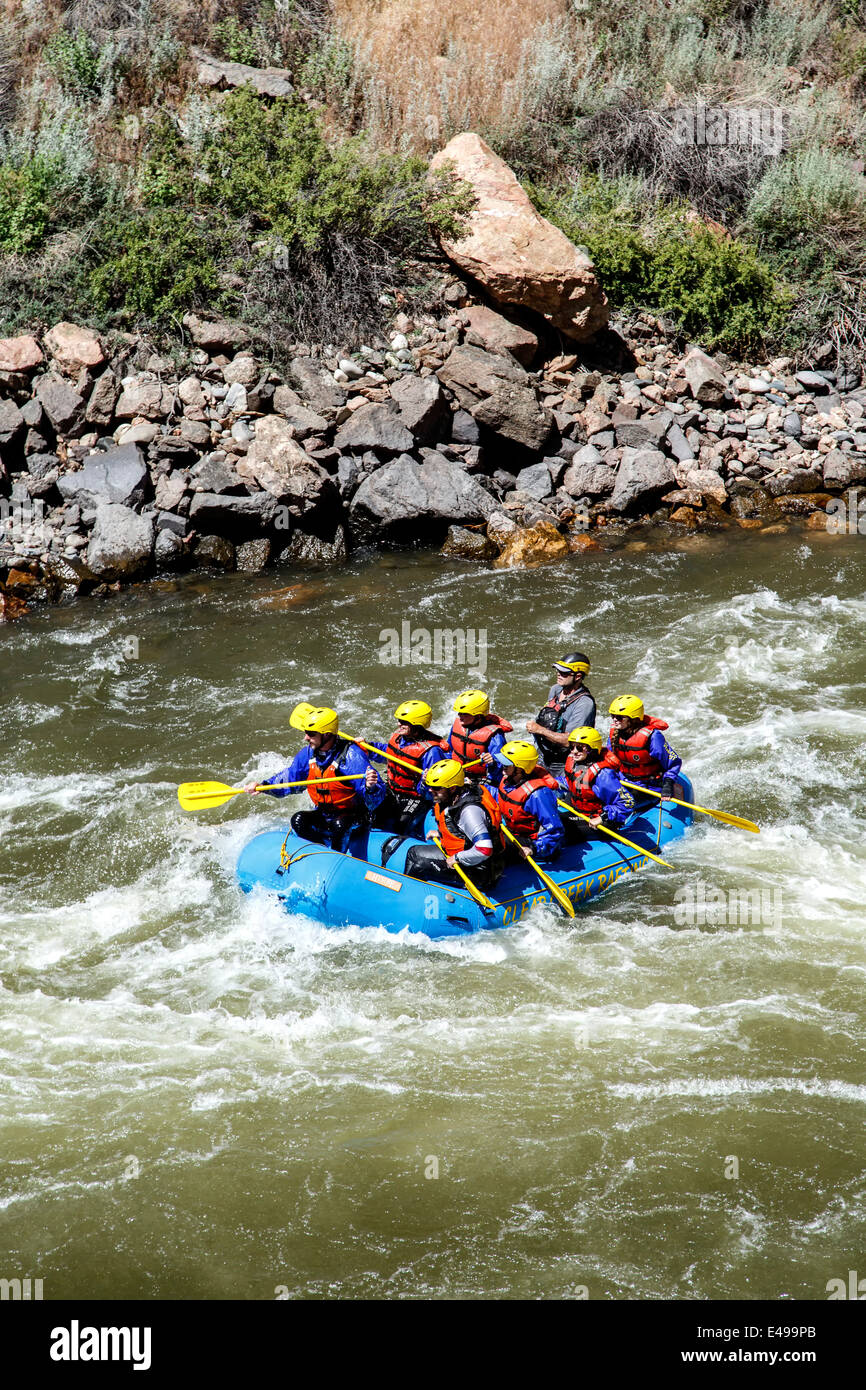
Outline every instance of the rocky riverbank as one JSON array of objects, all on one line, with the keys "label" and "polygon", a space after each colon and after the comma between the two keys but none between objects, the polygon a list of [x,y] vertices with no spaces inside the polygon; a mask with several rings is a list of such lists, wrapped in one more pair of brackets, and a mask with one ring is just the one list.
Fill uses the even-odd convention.
[{"label": "rocky riverbank", "polygon": [[660,323],[640,318],[621,336],[607,334],[620,360],[606,371],[589,366],[590,350],[538,360],[544,349],[535,332],[470,299],[465,287],[453,280],[444,290],[455,306],[439,318],[395,316],[391,338],[353,353],[301,345],[284,375],[259,360],[242,325],[192,315],[185,322],[193,346],[182,371],[134,340],[105,344],[90,330],[60,323],[43,336],[0,341],[0,484],[4,525],[0,574],[7,597],[58,597],[192,565],[257,571],[271,564],[337,564],[358,546],[445,543],[444,551],[505,566],[554,560],[642,519],[680,532],[730,526],[765,529],[802,516],[824,526],[827,502],[866,477],[866,388],[852,372],[795,371],[786,359],[753,369],[659,342]]}]

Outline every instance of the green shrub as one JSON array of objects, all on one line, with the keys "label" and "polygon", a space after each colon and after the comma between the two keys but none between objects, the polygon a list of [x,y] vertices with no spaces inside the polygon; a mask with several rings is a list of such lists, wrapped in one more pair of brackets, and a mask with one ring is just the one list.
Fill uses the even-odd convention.
[{"label": "green shrub", "polygon": [[229,61],[259,67],[278,65],[282,58],[281,47],[270,39],[264,26],[260,22],[248,27],[241,24],[237,16],[230,16],[214,25],[213,33],[218,52]]},{"label": "green shrub", "polygon": [[101,262],[91,274],[90,287],[96,304],[102,309],[115,309],[123,320],[133,322],[137,319],[163,320],[180,314],[196,302],[220,293],[220,282],[214,257],[215,241],[213,233],[187,212],[172,208],[160,208],[149,213],[130,216],[107,234],[101,256]]},{"label": "green shrub", "polygon": [[823,150],[806,150],[792,153],[769,169],[751,197],[746,214],[750,226],[768,245],[783,246],[796,237],[826,228],[828,224],[866,227],[866,182],[845,159]]},{"label": "green shrub", "polygon": [[54,35],[46,46],[44,53],[45,62],[58,78],[63,91],[80,100],[91,101],[111,93],[123,74],[124,65],[113,44],[99,45],[85,30],[79,29],[72,33],[63,30]]},{"label": "green shrub", "polygon": [[0,251],[19,253],[31,252],[43,241],[51,221],[52,167],[43,157],[35,157],[17,168],[9,165],[0,166]]}]

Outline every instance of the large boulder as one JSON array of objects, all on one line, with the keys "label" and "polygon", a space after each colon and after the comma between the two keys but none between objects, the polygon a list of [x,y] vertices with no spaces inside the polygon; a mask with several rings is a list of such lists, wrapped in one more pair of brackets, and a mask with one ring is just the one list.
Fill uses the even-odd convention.
[{"label": "large boulder", "polygon": [[227,350],[235,350],[247,344],[250,339],[250,334],[244,326],[236,322],[217,316],[206,316],[194,313],[188,313],[183,316],[182,322],[196,345],[211,354],[221,353]]},{"label": "large boulder", "polygon": [[383,403],[368,402],[352,412],[351,416],[338,429],[334,439],[334,447],[341,452],[364,452],[370,449],[387,453],[400,453],[413,448],[415,441],[411,432],[402,422],[394,409]]},{"label": "large boulder", "polygon": [[328,420],[322,415],[305,405],[296,391],[285,385],[278,385],[274,391],[273,402],[274,410],[292,426],[298,439],[303,439],[311,435],[323,434],[328,429]]},{"label": "large boulder", "polygon": [[454,137],[431,161],[431,176],[450,168],[469,185],[477,202],[468,217],[466,233],[458,239],[442,238],[443,250],[456,265],[479,281],[498,303],[520,305],[543,315],[551,324],[573,339],[585,340],[607,324],[608,306],[590,259],[562,233],[536,211],[511,169],[477,134],[466,132]]},{"label": "large boulder", "polygon": [[455,462],[430,451],[421,465],[406,453],[365,477],[352,499],[351,510],[353,521],[363,529],[382,529],[418,520],[444,520],[452,522],[477,522],[485,520],[496,507],[491,495]]},{"label": "large boulder", "polygon": [[647,503],[656,495],[672,486],[675,481],[673,466],[659,450],[642,450],[631,456],[624,456],[617,471],[614,489],[609,504],[614,511],[624,512],[638,502]]},{"label": "large boulder", "polygon": [[199,47],[192,47],[190,51],[197,64],[197,80],[200,85],[214,90],[250,86],[260,95],[275,98],[292,96],[293,90],[290,71],[281,68],[252,66],[238,62],[222,61]]},{"label": "large boulder", "polygon": [[727,389],[727,382],[721,369],[713,358],[697,348],[689,352],[680,365],[692,395],[696,400],[706,404],[717,405],[721,403]]},{"label": "large boulder", "polygon": [[274,523],[278,506],[276,499],[268,492],[260,492],[254,495],[239,495],[206,493],[194,494],[190,507],[189,517],[191,526],[201,533],[211,531],[250,534],[268,529]]},{"label": "large boulder", "polygon": [[111,503],[98,507],[94,526],[87,549],[86,561],[90,570],[103,581],[110,582],[140,573],[148,565],[154,545],[154,519],[150,516],[143,516],[123,505]]},{"label": "large boulder", "polygon": [[77,502],[89,507],[98,506],[103,503],[117,503],[129,508],[139,508],[145,500],[150,486],[149,474],[141,449],[135,444],[125,444],[100,454],[89,456],[80,470],[60,476],[57,486],[65,501]]},{"label": "large boulder", "polygon": [[836,489],[844,488],[853,483],[866,480],[866,459],[862,454],[846,453],[837,449],[832,449],[823,458],[823,482],[826,487]]},{"label": "large boulder", "polygon": [[121,394],[115,408],[115,414],[120,419],[131,419],[138,416],[154,421],[170,416],[174,407],[174,393],[168,386],[155,379],[149,380],[142,377],[133,377],[124,380]]},{"label": "large boulder", "polygon": [[45,344],[58,367],[63,371],[70,373],[77,373],[83,369],[90,369],[100,365],[106,358],[98,335],[93,330],[80,327],[70,322],[63,321],[53,326],[45,336]]},{"label": "large boulder", "polygon": [[494,562],[497,568],[531,567],[565,558],[569,553],[568,542],[551,521],[540,520],[530,527],[518,528],[508,539],[505,547]]},{"label": "large boulder", "polygon": [[575,454],[562,480],[562,485],[571,498],[603,496],[613,491],[616,475],[614,469],[603,463],[599,452],[591,445],[586,445]]}]

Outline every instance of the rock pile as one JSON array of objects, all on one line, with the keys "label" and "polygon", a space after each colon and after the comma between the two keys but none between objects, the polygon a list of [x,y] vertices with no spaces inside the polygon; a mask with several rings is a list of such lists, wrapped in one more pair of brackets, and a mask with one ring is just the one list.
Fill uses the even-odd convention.
[{"label": "rock pile", "polygon": [[440,318],[396,315],[389,338],[352,352],[300,344],[283,375],[262,361],[245,326],[202,314],[184,321],[192,344],[182,369],[128,336],[105,342],[89,329],[61,322],[38,340],[29,334],[0,341],[0,591],[19,598],[59,596],[189,565],[256,571],[276,562],[304,565],[336,564],[359,545],[446,543],[446,552],[509,566],[557,559],[643,517],[677,532],[732,526],[767,530],[822,511],[831,497],[866,479],[866,390],[858,375],[842,370],[795,371],[787,358],[756,369],[673,348],[657,321],[642,315],[624,331],[630,371],[597,370],[575,354],[549,357],[534,330],[472,300],[464,285],[452,282],[443,295],[452,308]]}]

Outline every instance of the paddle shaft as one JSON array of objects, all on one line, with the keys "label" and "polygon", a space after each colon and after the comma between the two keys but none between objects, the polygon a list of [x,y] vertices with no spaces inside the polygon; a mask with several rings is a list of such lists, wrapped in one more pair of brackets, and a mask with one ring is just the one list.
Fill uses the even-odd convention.
[{"label": "paddle shaft", "polygon": [[[185,793],[185,799],[190,801],[213,799],[218,796],[225,798],[242,793],[248,789],[243,787],[233,788],[227,786],[223,789],[197,793]],[[251,790],[262,792],[278,789],[286,789],[292,787],[304,787],[319,779],[306,779],[306,780],[290,782],[279,784],[260,784]],[[327,780],[356,780],[366,776],[366,773],[341,775]]]},{"label": "paddle shaft", "polygon": [[[476,886],[455,859],[453,867],[466,886],[472,897],[489,911],[494,911],[494,905]],[[433,842],[447,860],[447,856],[439,838],[432,836]]]},{"label": "paddle shaft", "polygon": [[[651,859],[666,867],[674,867],[665,860],[606,827],[598,824],[595,828]],[[558,805],[571,814],[591,824],[591,818],[573,808],[563,801],[558,800]],[[632,865],[628,866],[633,869]]]},{"label": "paddle shaft", "polygon": [[575,917],[575,909],[567,896],[541,868],[534,859],[525,849],[517,838],[503,825],[501,829],[508,839],[522,850],[525,859],[569,916]]},{"label": "paddle shaft", "polygon": [[[420,770],[418,766],[352,736],[341,731],[339,736],[349,740],[365,750],[399,765],[413,772],[420,774]],[[468,763],[464,764],[464,768],[476,766],[481,760],[480,758]]]},{"label": "paddle shaft", "polygon": [[704,808],[696,804],[668,796],[640,784],[623,781],[622,785],[662,800],[668,800],[677,805],[709,815],[726,823],[749,830],[753,833],[760,833],[760,828],[754,823],[747,819],[728,813],[709,808]]}]

